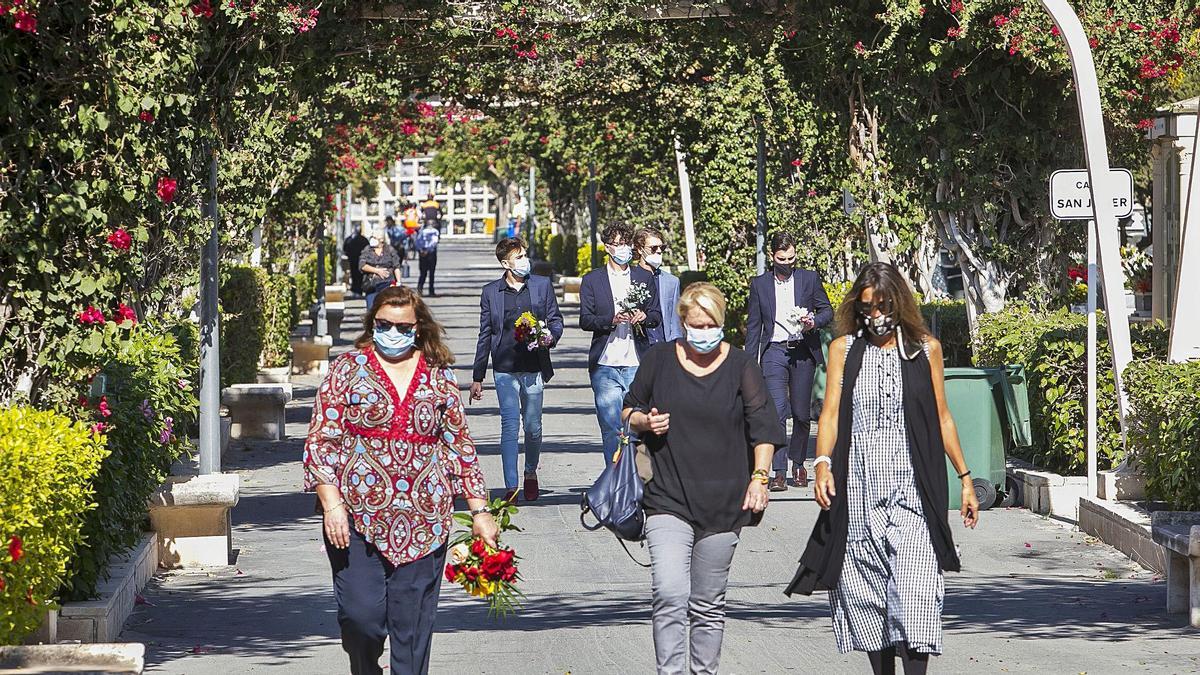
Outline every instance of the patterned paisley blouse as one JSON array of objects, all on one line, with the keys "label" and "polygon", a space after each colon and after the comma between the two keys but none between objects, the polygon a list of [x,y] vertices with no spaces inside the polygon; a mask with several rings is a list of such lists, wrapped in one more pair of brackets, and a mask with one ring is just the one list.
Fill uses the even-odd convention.
[{"label": "patterned paisley blouse", "polygon": [[456,380],[450,369],[431,369],[421,355],[403,402],[371,349],[350,351],[335,360],[319,388],[304,452],[305,491],[314,491],[319,484],[337,485],[352,517],[354,527],[393,564],[405,564],[427,555],[445,543],[451,529],[454,497],[486,498],[485,483],[467,426]]}]

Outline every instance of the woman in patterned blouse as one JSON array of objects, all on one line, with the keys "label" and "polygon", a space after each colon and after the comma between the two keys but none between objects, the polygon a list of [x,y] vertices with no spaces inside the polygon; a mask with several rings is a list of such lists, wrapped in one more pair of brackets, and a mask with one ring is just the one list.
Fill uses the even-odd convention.
[{"label": "woman in patterned blouse", "polygon": [[325,545],[332,567],[344,650],[349,654],[353,674],[382,673],[378,660],[389,635],[391,673],[426,673],[429,665],[430,645],[455,496],[464,496],[474,518],[473,532],[493,545],[499,528],[486,508],[485,484],[465,419],[457,384],[449,367],[454,357],[442,340],[444,330],[421,299],[408,287],[391,287],[379,293],[364,320],[365,329],[353,349],[335,360],[319,389],[304,453],[305,491],[316,491],[324,514]]}]

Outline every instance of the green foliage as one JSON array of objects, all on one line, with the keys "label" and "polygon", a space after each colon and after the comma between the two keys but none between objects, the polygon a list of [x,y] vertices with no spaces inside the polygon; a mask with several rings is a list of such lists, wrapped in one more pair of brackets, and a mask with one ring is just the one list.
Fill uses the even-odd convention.
[{"label": "green foliage", "polygon": [[561,274],[565,274],[568,267],[564,262],[563,256],[564,248],[564,239],[563,234],[559,233],[551,236],[548,240],[546,250],[546,258],[557,272]]},{"label": "green foliage", "polygon": [[935,301],[920,304],[920,309],[926,324],[941,342],[946,367],[969,367],[972,363],[972,343],[966,305],[963,301]]},{"label": "green foliage", "polygon": [[1200,474],[1200,362],[1172,363],[1149,361],[1133,363],[1125,373],[1132,411],[1129,421],[1129,441],[1137,462],[1146,477],[1148,494],[1151,498],[1167,502],[1172,509],[1200,511],[1200,483],[1196,479]]},{"label": "green foliage", "polygon": [[[1049,313],[1036,313],[1023,306],[1014,306],[1000,313],[981,316],[974,346],[977,366],[998,366],[1011,363],[1024,364],[1028,373],[1034,444],[1021,452],[1024,458],[1045,469],[1070,475],[1080,474],[1086,467],[1086,316],[1062,310]],[[1105,327],[1101,321],[1098,344],[1098,441],[1100,470],[1106,470],[1120,462],[1125,453],[1120,438],[1119,419]],[[1131,325],[1135,359],[1161,359],[1165,357],[1167,330],[1158,323]]]},{"label": "green foliage", "polygon": [[[296,294],[299,310],[303,315],[316,301],[316,267],[317,257],[316,253],[311,253],[301,261],[298,273],[295,277]],[[326,264],[326,284],[333,284],[336,277],[336,263],[328,252],[333,250],[332,245],[327,244],[325,260]]]},{"label": "green foliage", "polygon": [[264,324],[263,349],[259,361],[261,367],[271,368],[290,365],[291,356],[290,337],[292,329],[297,325],[299,317],[294,278],[288,275],[282,274],[272,274],[267,276],[264,292],[265,306],[263,311]]},{"label": "green foliage", "polygon": [[126,550],[138,541],[147,515],[147,500],[167,474],[171,463],[179,456],[186,441],[180,431],[194,424],[199,409],[193,383],[197,364],[183,359],[177,341],[168,331],[144,325],[133,330],[126,348],[116,354],[103,369],[107,393],[99,398],[85,398],[70,409],[75,417],[103,425],[108,453],[95,480],[95,499],[99,507],[87,513],[83,530],[84,542],[70,568],[72,576],[65,588],[66,597],[75,601],[93,597],[97,581],[105,575],[109,556]]},{"label": "green foliage", "polygon": [[[590,244],[585,244],[577,248],[576,263],[576,272],[579,277],[585,275],[593,269],[593,251]],[[595,257],[596,262],[603,265],[606,259],[604,255],[605,248],[603,243],[597,243],[597,251]]]},{"label": "green foliage", "polygon": [[531,243],[531,254],[537,259],[551,261],[549,254],[549,247],[552,236],[550,227],[541,223],[540,218]]},{"label": "green foliage", "polygon": [[853,284],[852,281],[833,282],[825,281],[823,287],[830,302],[835,311],[840,306]]},{"label": "green foliage", "polygon": [[94,508],[92,483],[106,452],[102,437],[91,432],[85,424],[54,413],[23,407],[0,408],[0,645],[19,644],[23,637],[35,629],[65,579],[67,567],[81,538],[80,532],[86,514]]},{"label": "green foliage", "polygon": [[265,313],[268,303],[268,274],[261,268],[244,265],[226,266],[222,271],[220,294],[222,312],[220,329],[221,335],[220,354],[222,386],[241,383],[251,383],[255,381],[266,342],[267,320]]}]

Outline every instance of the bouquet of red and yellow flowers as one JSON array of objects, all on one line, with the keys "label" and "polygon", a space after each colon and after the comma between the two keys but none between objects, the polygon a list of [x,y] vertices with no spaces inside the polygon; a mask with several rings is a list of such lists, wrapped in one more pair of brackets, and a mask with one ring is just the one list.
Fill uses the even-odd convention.
[{"label": "bouquet of red and yellow flowers", "polygon": [[514,327],[516,341],[525,345],[527,349],[531,351],[543,347],[550,347],[553,343],[553,336],[544,320],[540,320],[530,312],[525,312],[516,319]]},{"label": "bouquet of red and yellow flowers", "polygon": [[[502,546],[497,536],[497,548],[491,547],[468,530],[457,535],[451,543],[445,573],[446,581],[458,584],[471,595],[486,599],[489,604],[489,614],[505,616],[519,606],[523,594],[514,586],[521,579],[516,563],[518,558],[512,548]],[[496,498],[488,505],[502,532],[520,530],[511,523],[511,516],[518,510],[511,502]],[[472,518],[466,514],[456,514],[454,519],[461,524],[471,528]]]}]

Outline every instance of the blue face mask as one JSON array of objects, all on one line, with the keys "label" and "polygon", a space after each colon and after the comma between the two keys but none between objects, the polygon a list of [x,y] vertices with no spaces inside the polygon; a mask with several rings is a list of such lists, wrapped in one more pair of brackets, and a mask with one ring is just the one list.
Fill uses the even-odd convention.
[{"label": "blue face mask", "polygon": [[699,352],[707,354],[718,348],[722,341],[724,336],[724,328],[718,327],[703,329],[696,329],[685,325],[688,343]]},{"label": "blue face mask", "polygon": [[416,333],[415,329],[408,332],[401,332],[396,326],[386,330],[376,328],[374,332],[374,344],[379,353],[388,358],[400,358],[409,352],[415,344]]},{"label": "blue face mask", "polygon": [[613,261],[620,265],[628,264],[633,259],[633,251],[631,246],[623,244],[612,247],[609,251],[609,255]]}]

